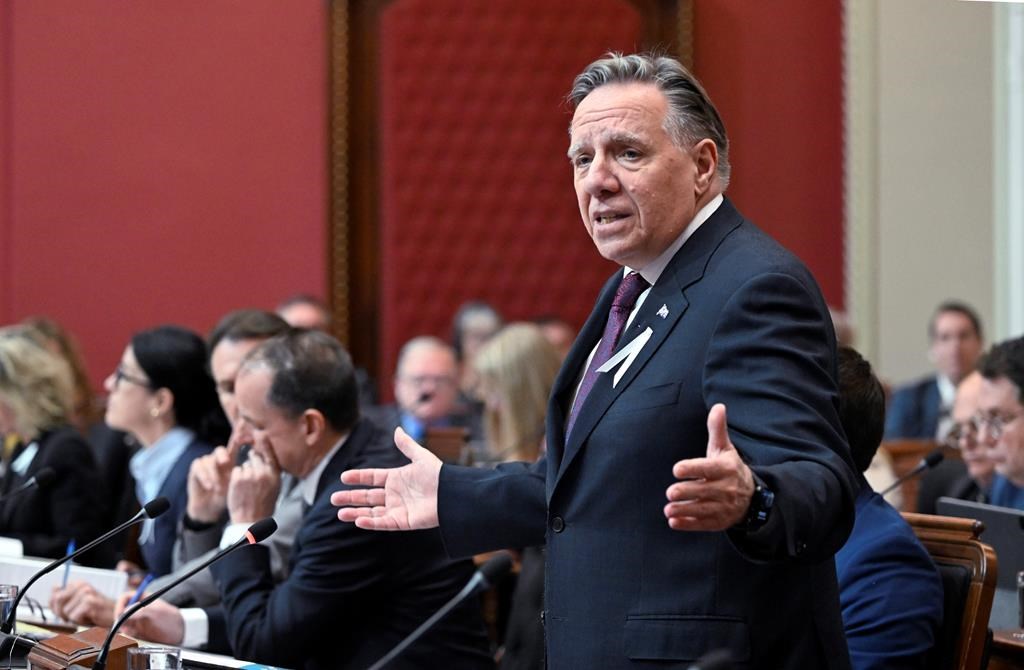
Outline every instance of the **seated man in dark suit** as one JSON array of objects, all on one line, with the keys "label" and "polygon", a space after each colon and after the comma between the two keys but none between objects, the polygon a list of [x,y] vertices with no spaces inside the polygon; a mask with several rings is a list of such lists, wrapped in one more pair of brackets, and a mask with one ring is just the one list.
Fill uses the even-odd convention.
[{"label": "seated man in dark suit", "polygon": [[[338,342],[326,334],[311,331],[291,333],[270,339],[246,357],[236,379],[236,400],[242,429],[254,449],[248,462],[232,472],[228,493],[229,526],[224,532],[222,547],[237,540],[251,522],[273,514],[281,470],[294,476],[309,507],[293,545],[289,575],[283,583],[274,586],[268,549],[262,546],[237,551],[211,567],[222,596],[222,607],[180,611],[164,603],[149,607],[128,622],[130,632],[153,641],[229,651],[237,657],[280,666],[312,669],[365,668],[392,648],[460,590],[473,574],[472,562],[447,559],[437,530],[405,534],[378,534],[337,522],[328,497],[339,488],[340,473],[350,467],[391,467],[402,462],[384,434],[358,414],[356,385],[350,358]],[[389,667],[493,668],[478,602],[469,602],[453,611]]]},{"label": "seated man in dark suit", "polygon": [[[899,513],[862,479],[856,502],[856,517],[853,530],[846,544],[835,556],[843,620],[853,670],[925,668],[928,653],[934,645],[943,614],[943,591],[940,577],[931,558]],[[847,435],[855,464],[863,471],[868,467],[880,442],[884,417],[884,393],[868,362],[850,347],[840,347],[839,356],[840,418]]]},{"label": "seated man in dark suit", "polygon": [[974,369],[983,347],[982,323],[973,308],[961,302],[948,301],[939,305],[928,324],[929,356],[938,373],[896,389],[888,406],[884,436],[886,440],[900,438],[943,439],[950,428],[950,415],[956,388],[962,379]]},{"label": "seated man in dark suit", "polygon": [[395,404],[367,408],[366,415],[390,435],[399,426],[416,439],[423,442],[427,429],[435,427],[464,427],[479,435],[479,417],[474,421],[468,416],[467,409],[458,399],[458,367],[453,349],[442,340],[429,336],[418,336],[404,343],[399,355],[394,382]]}]

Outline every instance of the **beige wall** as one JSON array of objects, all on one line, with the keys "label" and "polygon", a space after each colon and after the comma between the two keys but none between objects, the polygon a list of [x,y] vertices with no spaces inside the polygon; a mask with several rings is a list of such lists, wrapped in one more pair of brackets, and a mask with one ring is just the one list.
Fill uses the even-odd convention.
[{"label": "beige wall", "polygon": [[[965,299],[976,307],[987,325],[992,323],[993,305],[993,9],[991,4],[951,0],[883,0],[874,5],[871,19],[877,31],[869,37],[877,46],[874,68],[874,145],[850,148],[852,152],[868,151],[877,167],[874,185],[876,229],[868,236],[874,244],[850,262],[872,268],[876,275],[869,305],[854,316],[862,331],[861,342],[884,377],[895,384],[929,372],[925,326],[934,305],[947,298]],[[851,272],[851,283],[871,281],[867,273]],[[850,29],[864,31],[871,27],[863,24]]]}]

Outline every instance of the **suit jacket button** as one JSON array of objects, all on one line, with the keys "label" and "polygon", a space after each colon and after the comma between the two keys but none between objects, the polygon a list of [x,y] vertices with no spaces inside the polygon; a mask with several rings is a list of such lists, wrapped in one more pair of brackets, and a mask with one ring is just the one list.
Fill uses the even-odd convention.
[{"label": "suit jacket button", "polygon": [[554,532],[560,533],[564,530],[565,526],[564,520],[559,516],[555,516],[551,522],[551,527]]}]

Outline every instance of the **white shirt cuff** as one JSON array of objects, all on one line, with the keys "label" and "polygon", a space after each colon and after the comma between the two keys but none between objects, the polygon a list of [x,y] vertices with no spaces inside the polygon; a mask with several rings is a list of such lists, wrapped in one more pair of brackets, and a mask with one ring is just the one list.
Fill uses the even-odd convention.
[{"label": "white shirt cuff", "polygon": [[224,529],[220,544],[220,549],[224,549],[232,545],[243,537],[251,524],[243,523],[231,523]]},{"label": "white shirt cuff", "polygon": [[179,610],[184,622],[184,633],[181,646],[196,649],[204,647],[207,643],[209,638],[209,622],[206,612],[200,608],[183,608]]}]

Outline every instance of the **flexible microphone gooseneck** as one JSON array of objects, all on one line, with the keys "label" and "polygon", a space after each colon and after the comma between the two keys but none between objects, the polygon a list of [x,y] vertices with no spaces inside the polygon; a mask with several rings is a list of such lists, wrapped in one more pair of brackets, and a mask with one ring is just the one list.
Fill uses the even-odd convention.
[{"label": "flexible microphone gooseneck", "polygon": [[43,467],[29,479],[20,486],[12,491],[0,497],[0,503],[17,496],[25,492],[36,488],[43,489],[47,488],[55,481],[57,476],[55,471],[50,467]]},{"label": "flexible microphone gooseneck", "polygon": [[488,589],[509,573],[512,567],[512,559],[508,553],[499,553],[484,563],[474,574],[461,591],[403,640],[387,654],[371,666],[369,670],[379,670],[394,659],[460,603],[471,595]]},{"label": "flexible microphone gooseneck", "polygon": [[110,646],[116,633],[126,620],[142,608],[148,605],[170,590],[240,547],[260,543],[276,531],[278,525],[272,517],[268,517],[257,522],[250,526],[244,536],[237,541],[161,588],[143,598],[123,611],[119,618],[114,622],[107,635],[92,666],[92,670],[105,670]]},{"label": "flexible microphone gooseneck", "polygon": [[911,470],[895,480],[890,486],[880,493],[883,497],[906,481],[921,474],[923,472],[933,467],[939,463],[944,459],[944,454],[940,448],[929,453]]},{"label": "flexible microphone gooseneck", "polygon": [[148,503],[130,519],[77,550],[50,563],[33,576],[18,593],[6,618],[0,628],[0,633],[10,634],[14,627],[18,605],[31,586],[39,579],[69,561],[70,561],[132,525],[146,519],[154,519],[167,511],[171,507],[168,499],[164,497],[158,497]]}]

